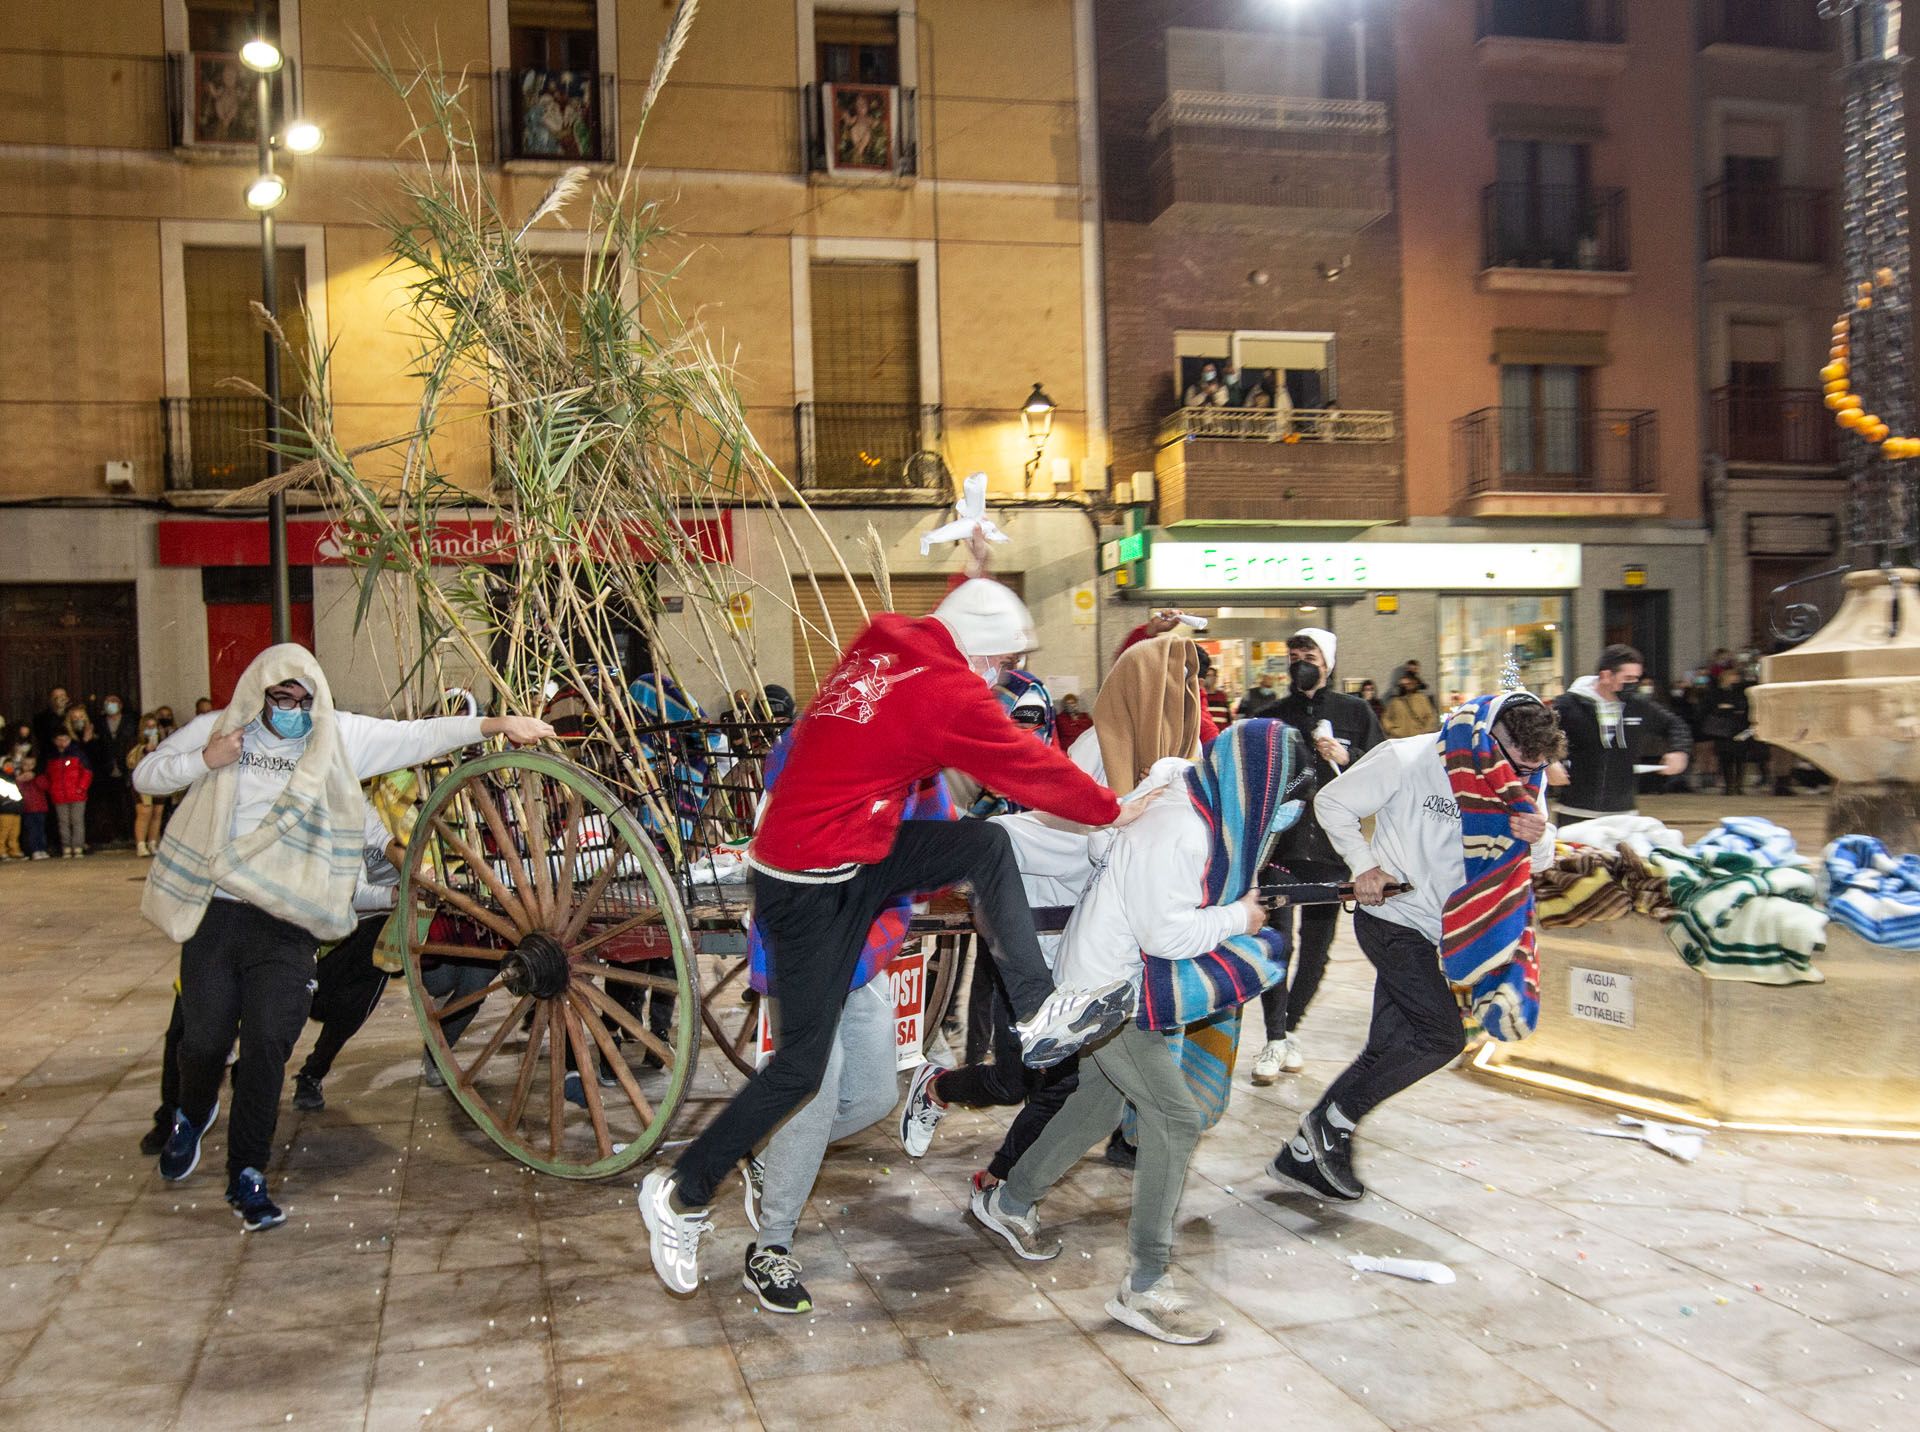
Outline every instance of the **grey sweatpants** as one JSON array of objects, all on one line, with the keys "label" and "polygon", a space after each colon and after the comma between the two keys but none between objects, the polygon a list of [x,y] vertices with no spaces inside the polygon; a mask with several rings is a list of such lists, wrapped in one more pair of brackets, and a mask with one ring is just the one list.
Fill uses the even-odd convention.
[{"label": "grey sweatpants", "polygon": [[1174,1219],[1192,1151],[1206,1123],[1162,1033],[1144,1031],[1130,1020],[1111,1038],[1080,1058],[1078,1088],[1011,1170],[1001,1198],[1017,1212],[1034,1205],[1090,1148],[1107,1140],[1128,1102],[1138,1113],[1138,1140],[1129,1233],[1134,1272],[1156,1278],[1165,1273],[1170,1258]]},{"label": "grey sweatpants", "polygon": [[54,807],[60,844],[63,852],[84,850],[86,846],[85,833],[85,821],[86,805],[81,802],[56,803]]},{"label": "grey sweatpants", "polygon": [[887,1115],[898,1100],[892,984],[883,974],[847,996],[821,1085],[815,1095],[789,1115],[767,1142],[761,1154],[764,1176],[759,1246],[792,1248],[798,1224],[829,1144],[858,1133]]}]

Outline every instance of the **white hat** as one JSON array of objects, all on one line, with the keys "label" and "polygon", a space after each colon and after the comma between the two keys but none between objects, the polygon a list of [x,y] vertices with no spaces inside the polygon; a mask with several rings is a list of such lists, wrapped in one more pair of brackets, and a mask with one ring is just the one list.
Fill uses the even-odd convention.
[{"label": "white hat", "polygon": [[1294,634],[1292,640],[1308,640],[1318,647],[1324,657],[1328,671],[1332,670],[1336,661],[1337,639],[1331,631],[1315,627],[1303,627]]},{"label": "white hat", "polygon": [[1039,647],[1030,612],[1018,596],[1006,585],[988,578],[973,578],[955,587],[931,614],[947,627],[962,654],[971,657],[1009,656],[1034,650]]}]

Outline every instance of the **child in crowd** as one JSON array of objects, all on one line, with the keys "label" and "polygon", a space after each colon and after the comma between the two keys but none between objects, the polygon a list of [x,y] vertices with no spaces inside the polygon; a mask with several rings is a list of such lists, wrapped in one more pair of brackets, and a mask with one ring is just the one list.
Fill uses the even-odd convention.
[{"label": "child in crowd", "polygon": [[53,753],[46,771],[49,795],[55,812],[62,856],[66,858],[78,858],[85,855],[85,815],[87,795],[92,783],[92,770],[69,729],[61,729],[53,737]]},{"label": "child in crowd", "polygon": [[22,848],[25,857],[34,860],[48,859],[47,821],[51,806],[48,777],[38,769],[36,757],[30,752],[16,758],[15,766],[18,773],[14,781],[21,791]]},{"label": "child in crowd", "polygon": [[20,843],[21,814],[23,808],[20,789],[17,783],[17,765],[11,758],[0,758],[0,861],[23,858]]},{"label": "child in crowd", "polygon": [[[149,858],[156,852],[161,835],[163,814],[166,803],[164,798],[136,791],[134,809],[134,828],[136,855]],[[140,760],[157,748],[163,737],[157,712],[149,712],[142,717],[139,735],[126,757],[126,766],[130,777]]]}]

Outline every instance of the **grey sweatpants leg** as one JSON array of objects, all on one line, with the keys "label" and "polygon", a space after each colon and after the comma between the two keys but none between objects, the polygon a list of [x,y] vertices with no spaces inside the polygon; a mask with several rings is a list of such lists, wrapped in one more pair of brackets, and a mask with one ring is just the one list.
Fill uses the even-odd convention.
[{"label": "grey sweatpants leg", "polygon": [[813,1097],[793,1112],[770,1137],[760,1156],[765,1169],[759,1246],[792,1248],[797,1226],[829,1145],[869,1127],[892,1111],[898,1097],[895,1051],[894,1007],[890,980],[878,977],[847,996],[822,1083]]},{"label": "grey sweatpants leg", "polygon": [[1117,1034],[1081,1058],[1079,1087],[1011,1170],[1001,1198],[1016,1212],[1036,1203],[1089,1149],[1107,1140],[1128,1101],[1137,1109],[1139,1137],[1129,1232],[1134,1273],[1150,1280],[1164,1274],[1170,1258],[1173,1224],[1191,1153],[1204,1127],[1204,1117],[1174,1059],[1165,1035],[1142,1030],[1130,1020]]}]

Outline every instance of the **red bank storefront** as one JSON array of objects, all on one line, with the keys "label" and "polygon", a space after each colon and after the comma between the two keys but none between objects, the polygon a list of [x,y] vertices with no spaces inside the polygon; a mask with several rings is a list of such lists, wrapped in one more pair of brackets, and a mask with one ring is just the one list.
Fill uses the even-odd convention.
[{"label": "red bank storefront", "polygon": [[[178,518],[160,519],[156,529],[158,566],[200,569],[205,612],[210,695],[216,706],[224,705],[249,661],[272,640],[267,525],[262,519]],[[314,568],[349,566],[352,535],[330,519],[291,519],[288,524],[292,639],[311,648],[315,646]],[[449,565],[507,563],[512,559],[513,533],[507,524],[491,520],[448,519],[437,525],[429,541],[433,561]],[[722,511],[712,518],[683,521],[683,531],[705,561],[728,562],[732,551],[732,512]],[[636,554],[647,556],[648,544],[636,532],[631,539]]]}]

